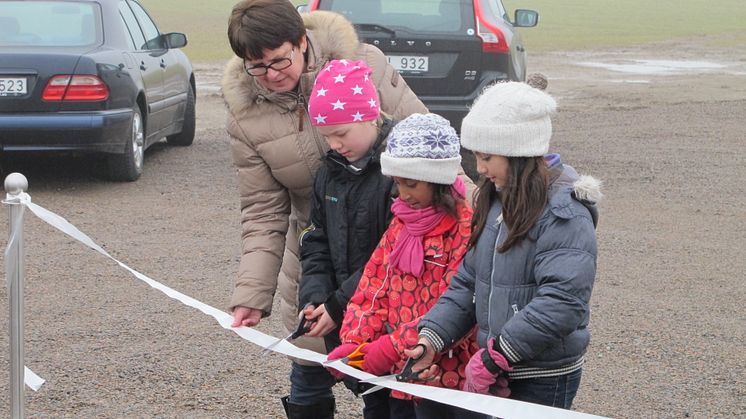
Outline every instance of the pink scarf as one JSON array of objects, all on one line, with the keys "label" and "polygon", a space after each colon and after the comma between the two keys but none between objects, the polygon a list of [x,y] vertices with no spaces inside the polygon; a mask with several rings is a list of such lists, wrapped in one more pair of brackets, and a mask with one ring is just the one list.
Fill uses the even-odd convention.
[{"label": "pink scarf", "polygon": [[446,215],[444,211],[436,209],[432,206],[422,209],[413,209],[398,197],[392,205],[392,213],[402,221],[403,227],[397,238],[389,258],[389,264],[397,267],[402,271],[420,277],[424,270],[424,251],[423,240],[424,236],[438,226]]},{"label": "pink scarf", "polygon": [[[402,271],[420,277],[424,271],[424,246],[423,242],[424,236],[430,232],[439,225],[447,213],[432,206],[422,209],[414,209],[397,197],[392,206],[392,213],[402,221],[403,227],[396,240],[394,248],[389,257],[389,264],[397,266]],[[458,177],[452,186],[452,193],[458,198],[464,199],[465,195],[465,187],[462,178]]]}]

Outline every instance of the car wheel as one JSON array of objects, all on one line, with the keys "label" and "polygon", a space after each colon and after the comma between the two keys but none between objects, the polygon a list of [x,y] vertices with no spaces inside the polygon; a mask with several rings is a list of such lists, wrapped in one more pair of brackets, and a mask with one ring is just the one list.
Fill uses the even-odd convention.
[{"label": "car wheel", "polygon": [[132,124],[130,130],[130,134],[123,153],[109,156],[108,162],[110,179],[116,181],[133,181],[138,179],[143,172],[144,155],[145,129],[139,107],[135,107],[133,110]]},{"label": "car wheel", "polygon": [[188,146],[192,144],[195,136],[195,97],[192,88],[190,87],[187,93],[187,100],[183,123],[181,132],[167,137],[168,144],[179,146]]}]

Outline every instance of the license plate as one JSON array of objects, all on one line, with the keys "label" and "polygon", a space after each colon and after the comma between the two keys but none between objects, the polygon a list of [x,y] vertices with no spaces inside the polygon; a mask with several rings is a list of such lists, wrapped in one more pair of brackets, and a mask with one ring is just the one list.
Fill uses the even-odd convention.
[{"label": "license plate", "polygon": [[16,77],[0,77],[0,96],[11,96],[22,95],[27,94],[27,79],[24,77],[20,78]]},{"label": "license plate", "polygon": [[416,56],[394,55],[388,55],[387,60],[392,66],[399,71],[414,72],[427,72],[429,69],[429,57],[425,56]]}]

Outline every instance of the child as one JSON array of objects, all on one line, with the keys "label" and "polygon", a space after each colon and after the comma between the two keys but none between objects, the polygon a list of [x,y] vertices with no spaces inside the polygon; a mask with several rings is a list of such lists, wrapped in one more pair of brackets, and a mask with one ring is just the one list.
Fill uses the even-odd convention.
[{"label": "child", "polygon": [[[561,163],[558,155],[547,155],[551,133],[550,117],[557,105],[550,96],[523,83],[508,82],[491,86],[477,100],[462,124],[462,145],[475,153],[479,173],[486,178],[477,195],[468,253],[447,291],[420,323],[420,341],[426,348],[426,355],[413,369],[418,371],[429,365],[433,356],[446,350],[477,323],[480,349],[467,364],[465,390],[487,394],[497,380],[508,376],[512,399],[569,409],[579,386],[584,356],[590,338],[588,327],[591,294],[596,268],[597,250],[595,232],[597,211],[594,203],[601,197],[599,182],[591,177],[579,177],[572,168]],[[420,347],[410,355],[419,355]]]},{"label": "child", "polygon": [[[445,291],[465,252],[470,232],[471,210],[464,200],[464,185],[457,175],[460,165],[458,136],[446,119],[434,114],[413,114],[395,126],[389,136],[386,150],[381,157],[382,173],[393,177],[400,194],[392,206],[394,218],[364,269],[357,288],[347,307],[340,333],[343,344],[328,355],[329,360],[351,357],[350,364],[376,375],[400,372],[406,360],[404,350],[417,344],[417,322]],[[411,396],[394,391],[389,402],[392,418],[414,417],[398,413],[415,405],[416,417],[484,417],[470,412],[426,400],[412,403]],[[473,337],[459,342],[451,353],[437,359],[443,375],[428,384],[459,389],[464,376],[460,374],[472,353],[477,350]]]},{"label": "child", "polygon": [[[325,138],[331,149],[326,155],[325,162],[316,174],[312,197],[311,224],[300,236],[300,250],[302,273],[299,290],[299,305],[311,327],[308,336],[323,336],[328,352],[340,344],[338,328],[342,321],[343,311],[358,282],[362,269],[391,219],[390,206],[393,182],[381,173],[379,158],[393,122],[380,114],[379,97],[370,77],[371,69],[362,61],[333,60],[317,76],[309,101],[309,115],[313,124]],[[324,368],[317,365],[310,366],[294,363],[291,375],[291,392],[288,408],[290,417],[301,417],[300,412],[307,412],[313,415],[304,417],[333,417],[333,387],[337,380]],[[366,418],[379,418],[388,416],[388,396],[385,391],[364,396]],[[315,406],[299,405],[294,396],[301,396],[306,400],[314,400],[328,406],[331,399],[332,415],[320,414]],[[344,382],[357,393],[354,381]],[[299,412],[294,416],[290,412]]]}]

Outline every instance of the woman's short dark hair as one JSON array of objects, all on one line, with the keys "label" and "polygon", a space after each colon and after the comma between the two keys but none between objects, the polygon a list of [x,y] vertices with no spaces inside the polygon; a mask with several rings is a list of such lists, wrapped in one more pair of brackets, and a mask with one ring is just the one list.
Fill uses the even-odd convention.
[{"label": "woman's short dark hair", "polygon": [[238,57],[251,60],[262,59],[264,49],[274,50],[286,42],[291,42],[293,46],[298,47],[302,38],[307,33],[302,18],[291,2],[287,0],[242,0],[234,6],[229,20],[228,33],[229,42],[233,51]]}]

